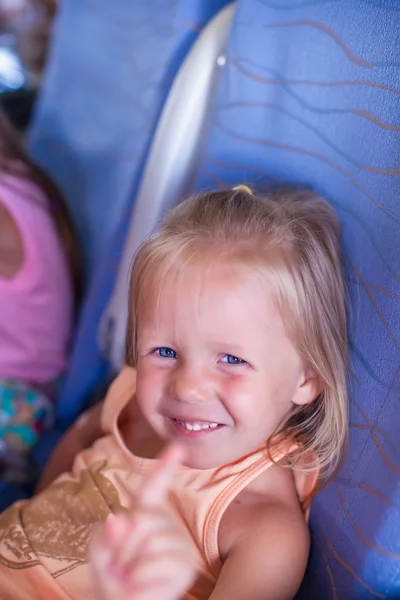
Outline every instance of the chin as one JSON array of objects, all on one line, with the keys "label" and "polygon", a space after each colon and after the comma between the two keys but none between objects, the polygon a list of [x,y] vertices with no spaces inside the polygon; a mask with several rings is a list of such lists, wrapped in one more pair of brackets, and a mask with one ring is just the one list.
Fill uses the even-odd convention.
[{"label": "chin", "polygon": [[223,456],[221,455],[219,456],[214,453],[209,452],[205,451],[197,451],[193,452],[190,448],[187,451],[186,457],[184,461],[184,466],[193,469],[200,470],[204,470],[216,468],[235,460],[236,457]]},{"label": "chin", "polygon": [[184,466],[191,469],[198,470],[206,470],[218,467],[225,463],[214,460],[206,460],[203,458],[193,458],[187,457],[189,458],[183,462]]}]

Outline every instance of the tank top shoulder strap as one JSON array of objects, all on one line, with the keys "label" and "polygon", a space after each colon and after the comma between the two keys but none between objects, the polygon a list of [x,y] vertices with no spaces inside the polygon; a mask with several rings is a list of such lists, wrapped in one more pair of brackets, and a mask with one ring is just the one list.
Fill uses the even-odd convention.
[{"label": "tank top shoulder strap", "polygon": [[219,552],[218,535],[220,522],[226,510],[238,495],[242,491],[255,479],[268,469],[273,464],[265,446],[264,446],[253,453],[235,462],[215,470],[209,484],[209,489],[211,493],[207,500],[207,510],[205,516],[203,535],[203,546],[206,558],[210,566],[218,573],[221,567],[221,561]]}]

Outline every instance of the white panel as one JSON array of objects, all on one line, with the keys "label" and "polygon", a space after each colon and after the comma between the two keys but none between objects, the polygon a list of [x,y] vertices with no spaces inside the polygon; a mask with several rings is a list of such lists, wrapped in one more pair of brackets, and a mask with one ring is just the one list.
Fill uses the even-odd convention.
[{"label": "white panel", "polygon": [[203,31],[181,67],[168,97],[158,125],[132,215],[131,222],[113,295],[104,316],[100,331],[100,345],[104,347],[103,340],[107,339],[108,347],[104,349],[107,354],[112,366],[116,371],[120,369],[124,360],[129,277],[132,260],[139,246],[154,229],[164,214],[179,201],[185,197],[191,190],[201,150],[208,131],[220,69],[224,64],[223,53],[236,5],[232,3],[219,12]]}]

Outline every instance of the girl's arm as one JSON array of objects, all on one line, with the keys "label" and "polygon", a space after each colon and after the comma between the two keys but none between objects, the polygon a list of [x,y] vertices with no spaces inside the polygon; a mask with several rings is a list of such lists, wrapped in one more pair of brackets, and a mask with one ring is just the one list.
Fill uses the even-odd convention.
[{"label": "girl's arm", "polygon": [[103,400],[81,415],[81,417],[69,428],[56,447],[45,467],[35,493],[39,493],[49,485],[60,475],[71,470],[75,458],[77,454],[91,446],[95,441],[104,435],[101,426],[101,414],[103,406]]},{"label": "girl's arm", "polygon": [[258,506],[249,508],[245,527],[231,547],[210,600],[266,600],[293,600],[303,578],[308,560],[310,541],[308,528],[301,510],[290,505],[286,506],[275,501],[266,500]]}]

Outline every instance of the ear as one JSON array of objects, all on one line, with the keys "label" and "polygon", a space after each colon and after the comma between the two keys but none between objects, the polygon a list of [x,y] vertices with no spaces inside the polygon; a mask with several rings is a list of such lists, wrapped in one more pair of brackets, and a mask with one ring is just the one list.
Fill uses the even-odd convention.
[{"label": "ear", "polygon": [[294,404],[301,405],[305,405],[310,403],[317,399],[321,392],[323,388],[322,383],[320,379],[312,367],[307,367],[304,371],[300,380],[295,396],[292,400]]}]

